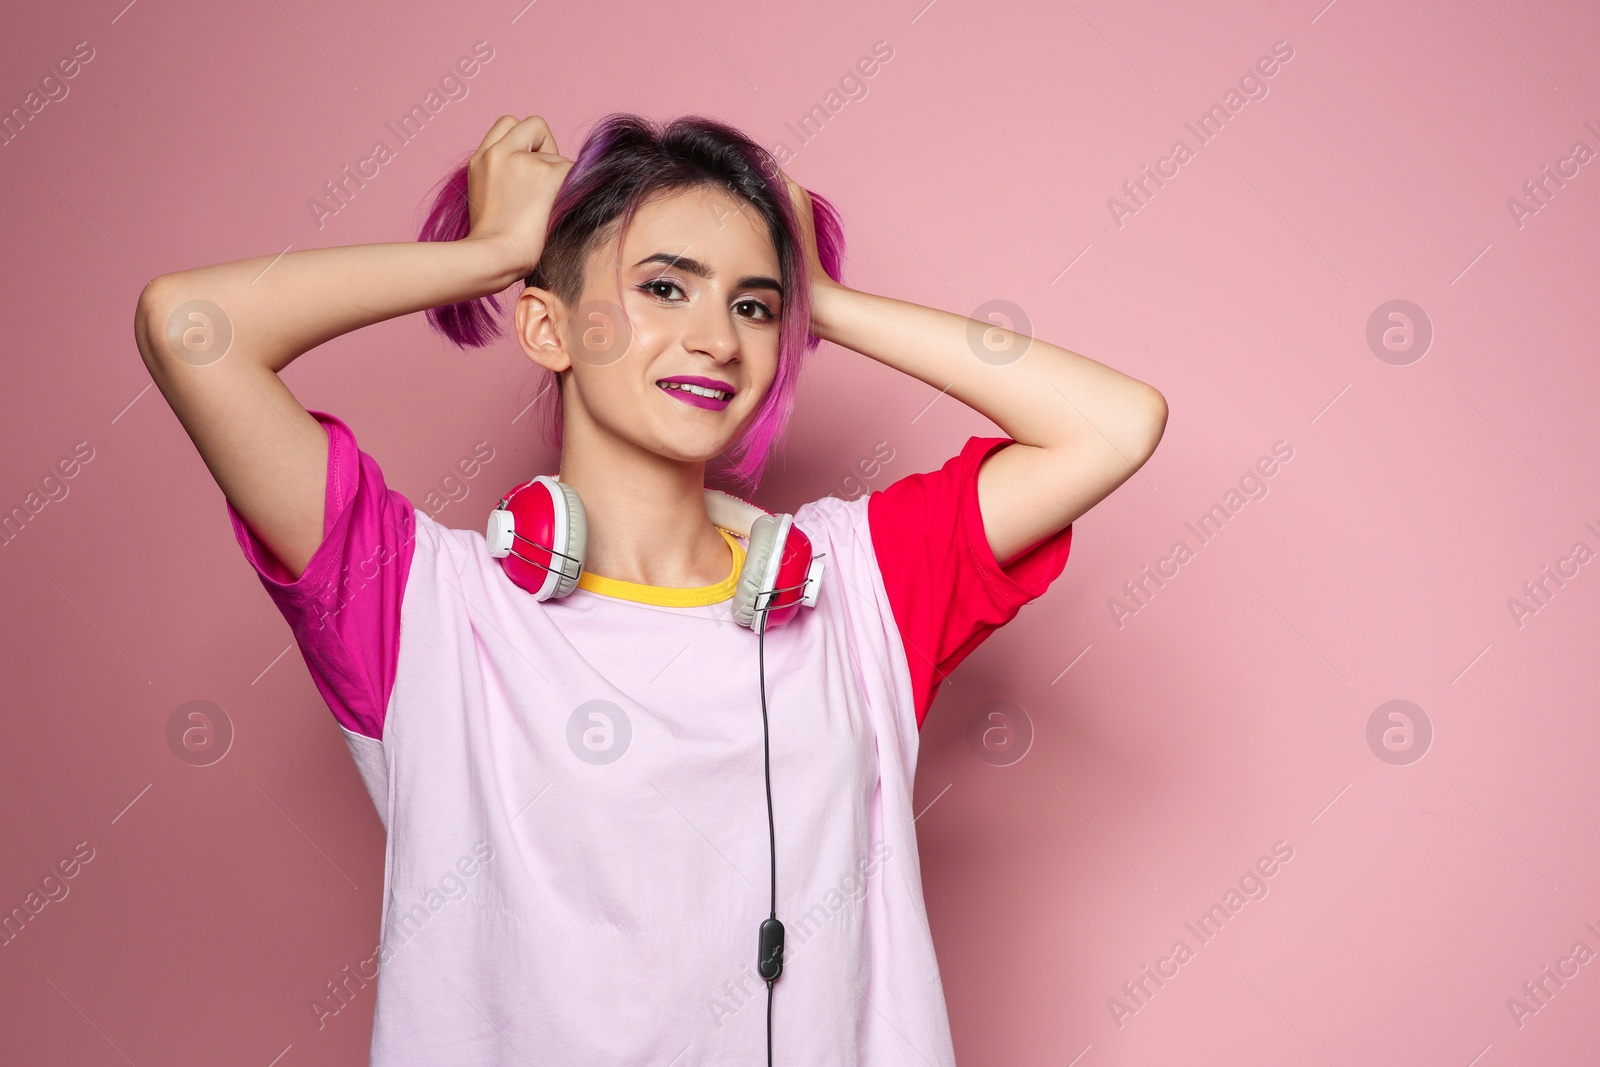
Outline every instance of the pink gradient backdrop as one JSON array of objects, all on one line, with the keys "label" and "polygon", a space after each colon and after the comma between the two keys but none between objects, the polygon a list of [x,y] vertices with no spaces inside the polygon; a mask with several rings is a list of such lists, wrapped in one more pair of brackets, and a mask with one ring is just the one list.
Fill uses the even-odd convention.
[{"label": "pink gradient backdrop", "polygon": [[[925,729],[917,797],[927,896],[961,1063],[1581,1065],[1600,1055],[1600,962],[1589,962],[1519,1027],[1506,1002],[1600,927],[1596,697],[1600,564],[1588,564],[1519,628],[1506,602],[1580,540],[1600,550],[1593,323],[1600,163],[1590,162],[1519,228],[1506,202],[1580,140],[1600,151],[1600,13],[1573,2],[1042,3],[570,4],[211,5],[114,2],[8,11],[0,105],[9,111],[81,39],[95,56],[0,154],[6,193],[6,387],[0,397],[0,507],[12,508],[81,440],[95,456],[0,554],[4,687],[0,911],[9,911],[80,840],[96,854],[0,954],[0,1060],[17,1064],[364,1064],[372,1011],[370,989],[318,1030],[307,1002],[376,943],[383,856],[379,822],[282,621],[237,552],[216,487],[138,359],[130,328],[139,289],[158,273],[288,248],[411,239],[425,190],[504,113],[546,115],[568,155],[603,112],[710,113],[798,151],[788,170],[846,214],[853,286],[967,314],[994,298],[1022,306],[1033,333],[1157,385],[1172,408],[1164,444],[1144,471],[1078,523],[1073,557],[1058,584],[950,679]],[[338,338],[285,373],[300,400],[346,418],[397,488],[419,503],[482,438],[497,457],[439,520],[475,529],[501,490],[552,461],[528,430],[529,365],[512,342],[469,355],[443,345],[417,315]],[[777,508],[836,491],[880,440],[895,451],[869,486],[937,466],[991,422],[859,354],[825,345],[807,374],[786,452],[758,497]],[[1279,40],[1295,50],[1256,99],[1119,228],[1106,204]],[[306,204],[481,39],[495,57],[321,229]],[[1119,627],[1107,602],[1158,558],[1278,440],[1294,454],[1218,535]],[[225,760],[197,769],[168,750],[167,718],[192,698],[221,704],[237,731]],[[1391,766],[1368,748],[1367,719],[1388,699],[1415,701],[1435,732],[1422,760]],[[1391,366],[1367,346],[1367,318],[1392,298],[1421,306],[1435,334],[1421,360]],[[973,715],[992,699],[1018,704],[1036,735],[1021,761],[993,767],[966,740]],[[1278,840],[1295,854],[1208,945],[1185,930]],[[894,54],[806,145],[786,130],[881,40]],[[1107,1002],[1182,937],[1195,955],[1119,1027]]]}]

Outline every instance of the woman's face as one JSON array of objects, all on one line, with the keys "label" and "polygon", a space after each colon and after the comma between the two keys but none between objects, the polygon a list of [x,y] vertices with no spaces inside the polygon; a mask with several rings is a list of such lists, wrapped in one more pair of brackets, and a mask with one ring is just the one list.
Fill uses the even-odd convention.
[{"label": "woman's face", "polygon": [[[616,238],[597,246],[586,265],[584,293],[578,307],[566,307],[558,318],[563,351],[538,360],[572,378],[564,399],[567,434],[593,429],[620,437],[654,453],[680,461],[709,461],[734,443],[760,407],[776,375],[782,307],[779,262],[764,221],[750,205],[718,189],[698,187],[663,196],[637,209],[623,244],[618,279]],[[702,386],[700,393],[675,387],[687,383]]]}]

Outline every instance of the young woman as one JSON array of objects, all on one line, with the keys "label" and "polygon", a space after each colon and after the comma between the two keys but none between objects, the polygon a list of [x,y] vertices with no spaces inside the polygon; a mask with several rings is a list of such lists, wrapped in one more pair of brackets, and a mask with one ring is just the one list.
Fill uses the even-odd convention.
[{"label": "young woman", "polygon": [[[544,119],[501,117],[441,193],[419,242],[299,251],[160,276],[141,295],[135,333],[149,370],[223,491],[238,543],[295,634],[313,679],[337,720],[388,833],[382,926],[375,952],[310,1009],[320,1020],[376,979],[372,1064],[750,1064],[763,1054],[793,1064],[952,1064],[955,1060],[922,893],[911,800],[920,729],[941,679],[1062,572],[1075,520],[1133,474],[1158,445],[1167,411],[1158,391],[1092,360],[992,325],[843,286],[836,213],[781,173],[768,153],[731,127],[697,116],[663,124],[615,114],[597,124],[574,162],[561,156]],[[521,280],[514,334],[535,368],[544,426],[560,449],[559,480],[581,504],[587,535],[567,557],[519,539],[508,556],[479,531],[445,527],[393,489],[341,419],[302,406],[277,375],[296,357],[343,332],[419,310],[460,345],[484,344],[496,334],[492,295]],[[827,495],[791,513],[808,602],[767,631],[735,615],[755,526],[723,518],[706,486],[708,471],[748,490],[782,436],[805,354],[825,339],[909,374],[990,417],[1008,436],[973,437],[944,465],[850,500]],[[566,572],[570,593],[542,598],[511,563],[528,555]],[[204,348],[219,332],[216,308],[232,328],[226,352]]]}]

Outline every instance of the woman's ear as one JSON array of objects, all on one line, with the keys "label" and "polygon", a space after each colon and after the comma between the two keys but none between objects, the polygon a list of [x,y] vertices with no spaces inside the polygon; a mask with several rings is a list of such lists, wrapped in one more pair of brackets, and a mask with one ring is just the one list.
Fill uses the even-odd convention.
[{"label": "woman's ear", "polygon": [[544,289],[528,285],[520,294],[515,309],[516,334],[525,352],[533,361],[554,372],[564,371],[571,366],[572,360],[564,345],[562,329],[565,311],[558,297]]}]

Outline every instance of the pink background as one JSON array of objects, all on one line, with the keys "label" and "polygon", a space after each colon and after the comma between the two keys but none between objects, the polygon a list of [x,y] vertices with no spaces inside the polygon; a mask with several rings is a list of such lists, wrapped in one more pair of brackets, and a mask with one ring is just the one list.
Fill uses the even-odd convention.
[{"label": "pink background", "polygon": [[[8,348],[0,407],[0,508],[16,506],[82,440],[94,455],[0,555],[4,680],[0,911],[10,911],[81,840],[95,850],[69,887],[0,952],[0,1059],[14,1064],[365,1063],[371,990],[318,1030],[307,1002],[375,944],[383,869],[382,828],[281,619],[239,555],[218,490],[139,360],[130,331],[138,291],[158,273],[285,249],[412,239],[425,191],[503,113],[546,115],[567,155],[605,111],[709,112],[797,153],[786,169],[845,213],[853,286],[962,313],[1001,298],[1025,308],[1031,332],[1157,385],[1172,409],[1164,443],[1146,469],[1077,524],[1073,556],[1056,587],[972,657],[943,690],[926,727],[917,793],[926,890],[960,1061],[969,1064],[1576,1064],[1593,1062],[1600,1025],[1600,960],[1587,963],[1519,1027],[1507,1002],[1600,928],[1596,701],[1600,563],[1586,564],[1519,626],[1507,602],[1581,540],[1600,551],[1593,320],[1600,161],[1587,164],[1519,227],[1506,202],[1580,140],[1600,151],[1599,13],[1580,3],[1043,3],[609,4],[325,5],[296,0],[244,5],[113,3],[9,10],[0,105],[11,109],[82,39],[95,56],[1,153]],[[337,339],[285,372],[301,402],[346,418],[395,486],[419,504],[482,439],[497,457],[438,518],[474,529],[502,490],[554,461],[516,416],[532,398],[530,366],[513,342],[461,353],[412,316]],[[785,454],[757,498],[771,508],[860,491],[858,464],[885,441],[895,454],[865,485],[937,467],[988,420],[862,355],[825,345],[808,372]],[[413,141],[319,230],[307,205],[340,172],[481,39],[495,55]],[[1294,49],[1267,87],[1119,228],[1106,201],[1157,159],[1278,40]],[[176,759],[165,732],[174,708],[197,698],[221,705],[237,733],[224,760],[198,768]],[[1423,308],[1435,336],[1422,358],[1394,366],[1367,345],[1368,317],[1393,298]],[[1419,705],[1434,731],[1423,759],[1395,766],[1368,745],[1368,718],[1392,698]],[[969,723],[989,700],[1011,701],[1034,733],[1023,759],[996,767],[968,743]],[[1185,530],[1281,440],[1294,454],[1208,545]],[[1209,944],[1185,930],[1281,840],[1294,854]],[[880,40],[894,53],[804,146],[788,129]],[[1120,627],[1107,603],[1182,538],[1196,553]],[[1119,1026],[1107,1002],[1182,938],[1194,956]]]}]

